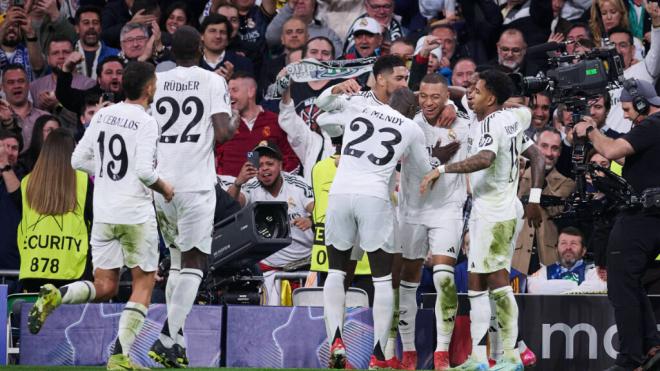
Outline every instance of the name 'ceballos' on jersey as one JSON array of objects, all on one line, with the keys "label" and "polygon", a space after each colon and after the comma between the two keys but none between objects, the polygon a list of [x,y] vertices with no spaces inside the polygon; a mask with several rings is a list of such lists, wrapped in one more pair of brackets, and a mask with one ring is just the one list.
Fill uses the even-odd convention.
[{"label": "name 'ceballos' on jersey", "polygon": [[72,156],[72,164],[74,168],[81,169],[95,176],[94,182],[95,186],[93,197],[94,222],[117,224],[138,224],[146,222],[150,217],[154,217],[153,199],[152,192],[147,186],[158,180],[159,175],[154,168],[159,129],[156,120],[145,112],[142,106],[122,102],[101,109],[94,115],[88,128]]},{"label": "name 'ceballos' on jersey", "polygon": [[[401,221],[411,224],[423,224],[431,226],[439,225],[448,218],[457,219],[462,219],[462,208],[467,196],[466,178],[465,174],[450,173],[442,174],[432,187],[423,196],[419,191],[419,187],[423,178],[408,171],[409,163],[408,156],[403,157],[399,193]],[[469,119],[462,113],[457,111],[457,116],[451,127],[447,128],[436,127],[429,123],[421,112],[415,116],[414,120],[422,130],[425,136],[424,143],[430,158],[430,164],[433,169],[441,165],[439,160],[431,155],[433,147],[437,144],[444,146],[456,141],[461,144],[458,151],[447,163],[455,163],[465,159],[468,151],[467,141],[469,133]]]},{"label": "name 'ceballos' on jersey", "polygon": [[329,194],[361,194],[389,200],[389,182],[399,160],[404,154],[410,157],[411,171],[422,175],[431,169],[424,143],[424,134],[417,124],[386,105],[366,106],[352,102],[352,98],[341,111],[321,114],[317,121],[321,127],[328,125],[337,125],[344,126],[342,153],[336,175],[330,190]]},{"label": "name 'ceballos' on jersey", "polygon": [[524,133],[531,123],[531,111],[526,108],[516,108],[512,109],[503,109],[492,113],[472,126],[469,141],[468,157],[485,150],[495,153],[496,157],[490,167],[470,174],[469,180],[473,196],[472,215],[494,222],[508,220],[516,218],[516,203],[520,202],[517,196],[519,177],[519,155],[530,147],[533,143]]},{"label": "name 'ceballos' on jersey", "polygon": [[157,74],[157,89],[152,108],[152,114],[157,120],[161,128],[158,150],[158,169],[162,176],[169,181],[177,192],[213,190],[217,179],[215,171],[213,150],[215,141],[214,129],[211,116],[217,113],[232,114],[226,80],[219,75],[196,66],[190,67],[179,67]]}]

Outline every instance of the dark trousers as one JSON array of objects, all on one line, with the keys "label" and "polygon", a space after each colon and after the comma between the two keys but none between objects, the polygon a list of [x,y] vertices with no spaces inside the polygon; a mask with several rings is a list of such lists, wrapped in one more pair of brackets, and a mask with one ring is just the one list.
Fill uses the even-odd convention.
[{"label": "dark trousers", "polygon": [[608,277],[608,296],[614,308],[615,316],[620,344],[620,349],[616,362],[621,367],[632,369],[641,365],[644,357],[649,349],[660,344],[654,312],[642,283],[642,277],[660,251],[660,217],[653,216],[622,214],[618,216],[609,238],[607,263]]}]

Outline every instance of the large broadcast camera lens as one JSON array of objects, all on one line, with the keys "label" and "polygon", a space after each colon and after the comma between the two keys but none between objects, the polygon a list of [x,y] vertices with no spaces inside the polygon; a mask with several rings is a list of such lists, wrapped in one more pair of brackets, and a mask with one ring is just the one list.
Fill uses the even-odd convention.
[{"label": "large broadcast camera lens", "polygon": [[262,207],[256,208],[254,213],[255,227],[257,234],[264,238],[268,239],[285,237],[287,229],[284,224],[288,223],[288,215],[282,213],[282,209],[273,207]]},{"label": "large broadcast camera lens", "polygon": [[541,92],[547,89],[549,85],[551,80],[546,77],[525,77],[519,73],[510,73],[509,76],[513,82],[515,90],[514,93],[515,96],[527,96]]}]

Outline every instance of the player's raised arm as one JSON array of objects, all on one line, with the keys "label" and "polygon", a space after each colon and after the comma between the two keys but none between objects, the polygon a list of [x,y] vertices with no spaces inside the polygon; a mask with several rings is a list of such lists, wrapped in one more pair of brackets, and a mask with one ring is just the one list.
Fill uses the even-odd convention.
[{"label": "player's raised arm", "polygon": [[340,111],[344,110],[347,105],[347,99],[346,94],[358,94],[361,90],[360,85],[354,80],[348,80],[330,87],[326,89],[320,94],[315,103],[321,110],[329,112]]}]

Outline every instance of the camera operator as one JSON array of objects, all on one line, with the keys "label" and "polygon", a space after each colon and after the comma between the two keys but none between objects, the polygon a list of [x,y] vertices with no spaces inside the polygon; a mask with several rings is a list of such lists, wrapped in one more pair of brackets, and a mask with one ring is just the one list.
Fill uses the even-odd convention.
[{"label": "camera operator", "polygon": [[[616,323],[619,330],[620,350],[615,365],[607,370],[631,370],[640,366],[644,361],[644,369],[650,369],[653,364],[660,364],[660,352],[656,352],[660,345],[654,312],[640,279],[660,251],[658,240],[660,232],[660,212],[651,208],[624,209],[618,215],[610,235],[607,254],[608,294],[614,308]],[[633,122],[633,129],[618,140],[609,138],[599,131],[594,120],[588,116],[575,126],[575,132],[578,137],[587,136],[597,151],[610,160],[625,158],[623,177],[632,187],[638,195],[649,188],[660,187],[660,100],[651,82],[637,80],[628,80],[624,85],[620,98],[625,117]],[[645,362],[643,357],[647,351],[648,355]]]}]

